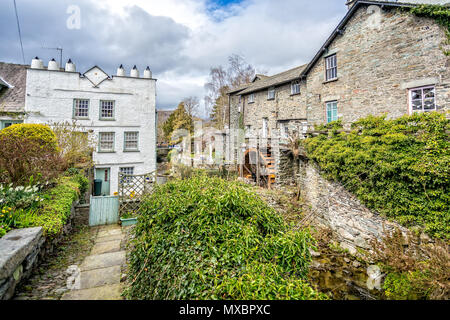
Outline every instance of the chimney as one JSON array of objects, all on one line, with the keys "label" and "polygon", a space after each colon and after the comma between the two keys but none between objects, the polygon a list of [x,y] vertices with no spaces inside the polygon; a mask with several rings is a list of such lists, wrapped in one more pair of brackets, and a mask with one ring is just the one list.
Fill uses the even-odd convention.
[{"label": "chimney", "polygon": [[50,61],[49,60],[48,66],[48,70],[55,71],[59,71],[59,67],[57,62],[56,62],[54,58]]},{"label": "chimney", "polygon": [[43,61],[37,57],[36,56],[33,60],[32,58],[31,67],[33,69],[44,69]]},{"label": "chimney", "polygon": [[138,78],[139,76],[139,72],[136,66],[136,64],[131,71],[130,73],[130,77]]},{"label": "chimney", "polygon": [[143,77],[144,78],[151,79],[152,77],[152,73],[148,65],[144,72]]},{"label": "chimney", "polygon": [[117,76],[124,77],[125,75],[125,71],[122,64],[121,64],[119,68],[117,70]]},{"label": "chimney", "polygon": [[71,59],[70,58],[66,64],[65,69],[66,72],[76,72],[76,67],[74,63],[73,63]]}]

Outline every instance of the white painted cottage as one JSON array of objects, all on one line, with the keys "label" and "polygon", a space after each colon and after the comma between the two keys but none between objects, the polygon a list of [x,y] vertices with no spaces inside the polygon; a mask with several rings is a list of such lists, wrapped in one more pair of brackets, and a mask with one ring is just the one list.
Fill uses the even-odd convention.
[{"label": "white painted cottage", "polygon": [[46,69],[40,59],[35,58],[27,70],[25,109],[26,116],[25,123],[32,123],[72,122],[74,120],[97,138],[98,146],[93,156],[95,167],[95,178],[103,180],[102,187],[102,195],[111,195],[118,191],[118,172],[129,174],[146,174],[156,170],[156,79],[152,79],[152,73],[148,67],[141,78],[136,67],[131,70],[130,75],[126,76],[124,68],[120,66],[115,76],[110,76],[99,67],[95,66],[82,74],[76,72],[75,64],[69,60],[64,69],[60,68],[54,60],[50,61]]}]

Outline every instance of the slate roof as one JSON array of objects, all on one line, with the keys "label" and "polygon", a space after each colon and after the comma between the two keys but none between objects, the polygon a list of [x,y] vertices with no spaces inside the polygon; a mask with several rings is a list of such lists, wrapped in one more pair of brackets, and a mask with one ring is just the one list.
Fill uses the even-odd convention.
[{"label": "slate roof", "polygon": [[[26,82],[27,66],[23,65],[7,63],[0,62],[0,78],[4,79],[1,82],[6,84],[6,86],[0,86],[0,112],[15,112],[20,113],[24,112],[25,106]],[[10,84],[12,88],[9,87]]]},{"label": "slate roof", "polygon": [[290,82],[296,79],[299,79],[302,72],[306,67],[308,65],[302,65],[275,75],[262,79],[251,84],[247,84],[247,88],[246,88],[241,92],[239,93],[243,94],[247,94],[269,88],[273,86],[282,84]]},{"label": "slate roof", "polygon": [[[305,78],[314,65],[320,58],[337,36],[341,34],[347,23],[361,5],[371,5],[373,4],[394,7],[412,7],[422,3],[428,3],[423,0],[403,0],[398,2],[386,1],[381,1],[377,0],[371,1],[357,0],[354,5],[347,13],[338,26],[317,53],[310,63],[305,65],[294,68],[267,78],[262,79],[253,83],[245,84],[229,91],[228,94],[247,94],[269,88],[273,86],[280,85],[296,79]],[[434,2],[439,2],[440,4],[449,5],[450,0],[431,1]]]}]

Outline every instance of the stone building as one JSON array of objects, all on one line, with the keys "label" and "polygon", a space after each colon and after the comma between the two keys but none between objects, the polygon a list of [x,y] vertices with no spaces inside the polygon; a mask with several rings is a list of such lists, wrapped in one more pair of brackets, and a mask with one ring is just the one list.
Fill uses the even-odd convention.
[{"label": "stone building", "polygon": [[[96,65],[82,74],[76,71],[75,65],[70,59],[63,69],[53,59],[45,68],[41,59],[34,58],[30,66],[19,66],[8,64],[0,64],[0,76],[3,77],[2,69],[8,69],[13,73],[11,85],[20,84],[20,90],[17,90],[15,101],[20,103],[7,102],[6,106],[20,115],[14,118],[14,122],[39,123],[76,123],[86,132],[94,136],[98,146],[93,155],[95,167],[95,178],[102,180],[102,195],[111,195],[118,191],[118,178],[119,172],[127,174],[146,174],[156,170],[156,80],[148,67],[140,78],[138,68],[133,68],[128,77],[122,66],[117,70],[117,76],[110,76]],[[0,120],[7,125],[13,120]]]},{"label": "stone building", "polygon": [[24,65],[3,63],[0,62],[0,130],[17,123],[22,123],[25,115],[25,101],[26,79],[26,66]]},{"label": "stone building", "polygon": [[[295,131],[301,135],[309,127],[341,119],[346,128],[357,119],[371,115],[387,114],[388,119],[417,112],[438,111],[447,112],[450,106],[450,57],[444,53],[449,50],[446,30],[435,21],[429,18],[419,17],[407,11],[418,3],[446,4],[450,2],[441,0],[392,2],[382,1],[366,1],[354,0],[346,2],[349,9],[346,15],[319,50],[310,63],[270,77],[255,78],[253,82],[235,89],[229,92],[229,128],[244,128],[248,137],[257,136],[271,140],[268,154],[273,160],[277,179],[283,180],[283,152],[286,138]],[[248,139],[244,145],[232,145],[239,151],[248,148]]]}]

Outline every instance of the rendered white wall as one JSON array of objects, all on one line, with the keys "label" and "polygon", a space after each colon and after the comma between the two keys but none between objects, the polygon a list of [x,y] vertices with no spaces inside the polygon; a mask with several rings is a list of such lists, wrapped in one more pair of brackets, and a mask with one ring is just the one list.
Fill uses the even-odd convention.
[{"label": "rendered white wall", "polygon": [[[77,120],[78,124],[93,132],[98,140],[98,132],[115,132],[115,153],[94,153],[94,161],[97,168],[111,168],[111,180],[110,187],[112,195],[118,188],[118,177],[119,167],[134,167],[135,174],[142,174],[151,172],[156,170],[156,130],[155,126],[156,92],[156,80],[150,79],[123,77],[113,77],[104,81],[96,87],[86,78],[77,73],[44,70],[28,69],[25,110],[28,115],[25,123],[41,123],[73,121],[73,99],[90,99],[89,120]],[[99,120],[100,100],[115,100],[115,121],[105,121]],[[139,131],[139,152],[123,152],[124,136],[125,131]]]}]

